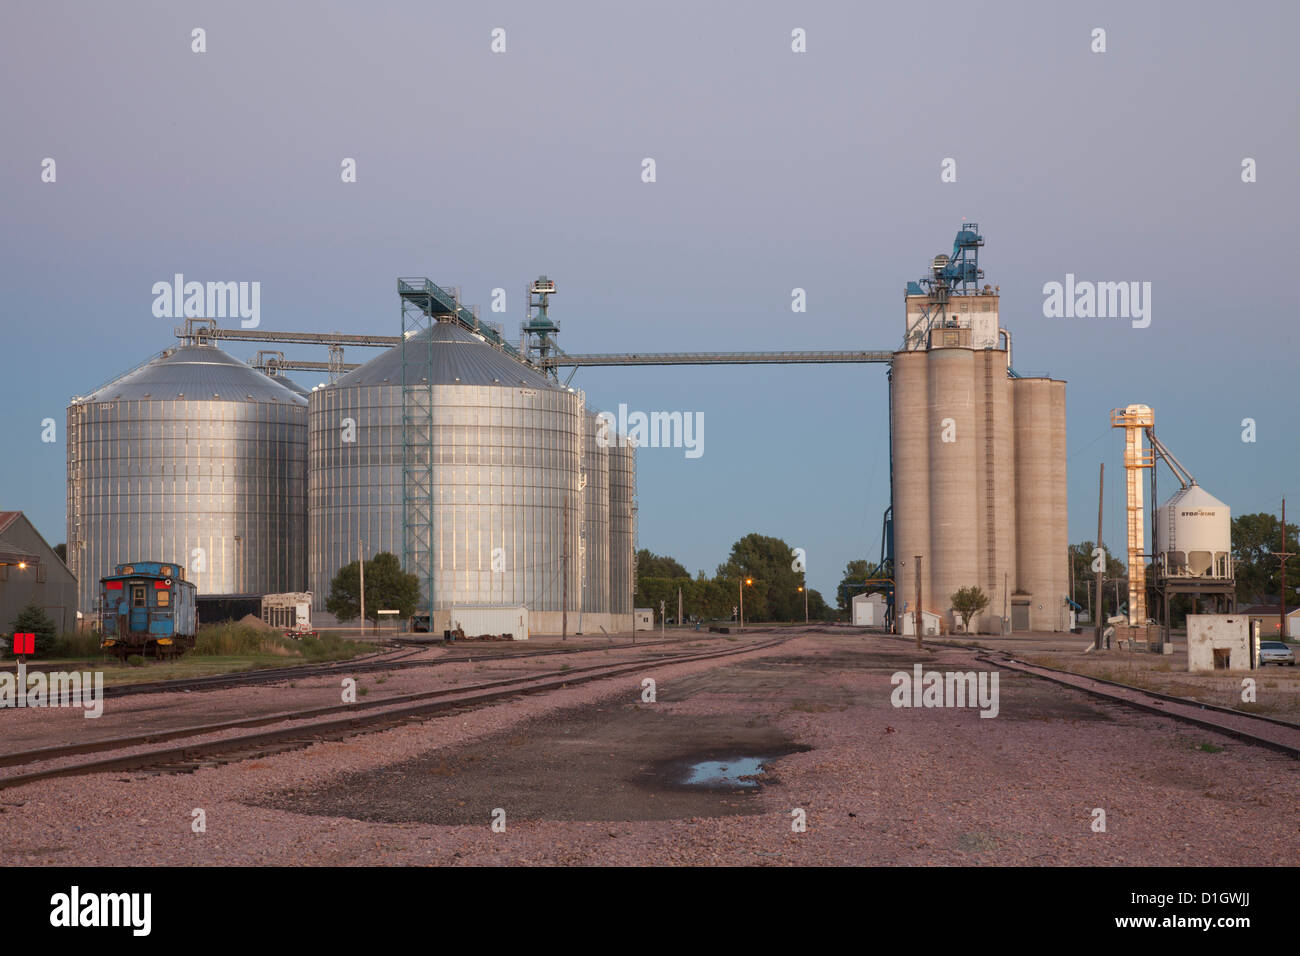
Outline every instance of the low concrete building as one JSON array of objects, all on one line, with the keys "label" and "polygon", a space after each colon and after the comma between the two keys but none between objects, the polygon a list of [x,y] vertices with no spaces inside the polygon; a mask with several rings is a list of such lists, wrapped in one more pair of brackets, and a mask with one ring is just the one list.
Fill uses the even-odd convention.
[{"label": "low concrete building", "polygon": [[1188,672],[1200,672],[1224,670],[1248,670],[1253,668],[1254,659],[1251,618],[1240,614],[1222,615],[1187,615]]},{"label": "low concrete building", "polygon": [[27,604],[34,604],[44,610],[61,633],[76,629],[77,579],[21,511],[0,511],[0,631],[8,632],[11,623]]},{"label": "low concrete building", "polygon": [[851,622],[853,626],[874,627],[884,626],[886,606],[886,599],[884,594],[880,592],[874,592],[869,594],[859,594],[854,596],[851,601]]},{"label": "low concrete building", "polygon": [[[922,636],[936,636],[940,634],[940,615],[929,611],[922,611]],[[906,611],[898,614],[898,621],[901,635],[915,636],[915,615],[913,611]]]}]

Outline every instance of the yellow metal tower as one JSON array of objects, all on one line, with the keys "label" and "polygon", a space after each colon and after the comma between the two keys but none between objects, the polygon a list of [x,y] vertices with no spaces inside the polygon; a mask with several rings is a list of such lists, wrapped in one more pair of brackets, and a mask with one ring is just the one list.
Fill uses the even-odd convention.
[{"label": "yellow metal tower", "polygon": [[1130,404],[1127,408],[1111,410],[1111,427],[1124,428],[1126,433],[1125,451],[1128,565],[1128,619],[1130,627],[1144,626],[1147,620],[1146,597],[1146,570],[1144,556],[1144,510],[1143,491],[1144,471],[1154,467],[1154,454],[1145,448],[1143,435],[1145,430],[1154,427],[1154,412],[1148,405]]}]

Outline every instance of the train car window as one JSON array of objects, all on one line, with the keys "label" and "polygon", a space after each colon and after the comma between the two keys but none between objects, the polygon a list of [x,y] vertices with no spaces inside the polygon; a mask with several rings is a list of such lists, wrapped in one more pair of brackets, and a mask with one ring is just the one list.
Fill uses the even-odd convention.
[{"label": "train car window", "polygon": [[131,594],[133,607],[146,607],[146,592],[143,585],[132,585]]},{"label": "train car window", "polygon": [[169,606],[169,592],[165,591],[156,591],[157,602],[157,606],[161,607],[165,607]]}]

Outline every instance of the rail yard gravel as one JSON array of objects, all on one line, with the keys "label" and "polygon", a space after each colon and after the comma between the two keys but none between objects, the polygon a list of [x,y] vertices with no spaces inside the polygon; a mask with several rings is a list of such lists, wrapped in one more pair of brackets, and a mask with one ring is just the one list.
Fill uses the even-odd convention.
[{"label": "rail yard gravel", "polygon": [[[658,701],[643,703],[639,674],[504,701],[427,721],[184,774],[118,773],[40,781],[0,792],[0,860],[9,865],[300,865],[893,864],[1294,865],[1297,860],[1300,777],[1295,759],[1024,675],[1002,672],[998,718],[984,720],[974,708],[897,708],[891,705],[891,674],[921,662],[927,670],[986,670],[966,648],[916,651],[898,642],[857,635],[812,634],[738,657],[653,668]],[[671,728],[728,727],[780,736],[805,749],[771,761],[756,790],[721,790],[709,795],[718,812],[660,820],[640,811],[682,789],[678,783],[648,776],[628,814],[587,815],[583,798],[614,783],[588,760],[551,764],[566,779],[564,814],[515,813],[527,801],[507,776],[484,776],[471,759],[516,747],[522,763],[546,763],[570,716],[586,708],[608,715],[609,727],[661,726],[655,746],[672,750]],[[455,758],[438,777],[397,776],[386,821],[319,813],[319,806],[356,797],[350,783],[445,754]],[[416,819],[433,783],[441,801],[463,789],[482,802],[481,822],[440,825]],[[261,687],[218,691],[223,712],[269,692]],[[428,672],[470,683],[498,676],[458,663],[464,674],[436,668]],[[598,721],[581,744],[586,755],[606,745]],[[491,809],[505,809],[505,832],[493,832]],[[203,809],[207,832],[193,832],[194,810]],[[806,814],[806,833],[792,830],[796,809]],[[1105,810],[1106,831],[1094,831],[1098,810]],[[55,717],[31,711],[21,721]]]}]

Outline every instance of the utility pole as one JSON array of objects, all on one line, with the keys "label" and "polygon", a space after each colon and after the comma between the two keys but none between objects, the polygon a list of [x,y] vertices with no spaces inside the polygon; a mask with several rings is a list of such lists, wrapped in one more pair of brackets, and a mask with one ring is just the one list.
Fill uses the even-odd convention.
[{"label": "utility pole", "polygon": [[1102,610],[1102,590],[1104,570],[1107,562],[1107,558],[1102,539],[1104,488],[1104,461],[1100,464],[1099,487],[1098,528],[1096,547],[1101,548],[1102,552],[1100,556],[1101,566],[1097,571],[1095,584],[1097,600],[1097,606],[1094,650],[1102,651],[1103,633]]},{"label": "utility pole", "polygon": [[683,592],[681,587],[679,585],[678,592],[678,604],[677,627],[682,627],[683,621],[683,614],[684,610],[683,603]]},{"label": "utility pole", "polygon": [[[365,612],[364,573],[364,559],[363,542],[359,538],[358,543],[360,586],[360,615],[362,634],[364,638],[366,625]],[[432,632],[433,623],[431,620],[429,626]]]},{"label": "utility pole", "polygon": [[1004,572],[1004,612],[1002,618],[1002,624],[1000,628],[1000,633],[1006,635],[1011,633],[1011,628],[1009,618],[1009,572]]},{"label": "utility pole", "polygon": [[1074,570],[1074,553],[1072,547],[1068,547],[1067,551],[1070,580],[1070,597],[1071,601],[1077,603],[1077,598],[1075,589]]},{"label": "utility pole", "polygon": [[567,640],[568,583],[569,545],[568,533],[569,521],[569,502],[566,495],[563,512],[562,579],[562,640]]},{"label": "utility pole", "polygon": [[1286,560],[1293,554],[1285,550],[1287,545],[1286,536],[1285,500],[1283,496],[1281,510],[1281,550],[1276,553],[1280,563],[1280,616],[1278,640],[1285,641],[1287,635],[1286,618]]},{"label": "utility pole", "polygon": [[922,632],[923,620],[922,603],[921,556],[917,555],[915,559],[916,599],[916,607],[914,613],[916,647],[918,651],[922,650]]}]

